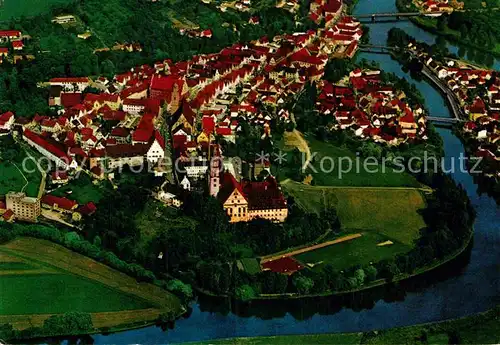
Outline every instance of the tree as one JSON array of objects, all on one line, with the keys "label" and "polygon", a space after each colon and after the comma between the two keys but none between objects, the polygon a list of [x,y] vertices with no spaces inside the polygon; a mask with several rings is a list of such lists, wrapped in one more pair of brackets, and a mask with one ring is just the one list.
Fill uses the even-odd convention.
[{"label": "tree", "polygon": [[238,300],[245,301],[249,301],[256,297],[257,295],[254,289],[249,285],[245,284],[245,285],[240,286],[235,289],[235,296]]},{"label": "tree", "polygon": [[371,282],[375,280],[377,277],[377,269],[373,266],[370,265],[365,268],[364,271],[366,275],[366,278],[365,278],[367,282]]},{"label": "tree", "polygon": [[100,65],[101,74],[102,74],[108,77],[108,78],[112,77],[115,73],[115,66],[113,62],[111,60],[107,59],[103,61],[102,61]]},{"label": "tree", "polygon": [[292,280],[295,287],[300,294],[308,294],[311,289],[312,289],[314,285],[314,281],[310,278],[303,276],[299,273],[294,275]]},{"label": "tree", "polygon": [[186,284],[181,281],[177,279],[172,279],[174,280],[170,280],[167,284],[167,289],[179,297],[184,303],[192,299],[193,295],[192,287],[188,284]]},{"label": "tree", "polygon": [[50,317],[44,321],[43,328],[44,332],[48,335],[74,335],[85,334],[94,329],[91,316],[89,313],[75,312],[70,312],[60,315],[54,315]]},{"label": "tree", "polygon": [[359,286],[363,285],[363,284],[365,280],[366,275],[364,270],[360,268],[354,272],[354,277],[356,280]]}]

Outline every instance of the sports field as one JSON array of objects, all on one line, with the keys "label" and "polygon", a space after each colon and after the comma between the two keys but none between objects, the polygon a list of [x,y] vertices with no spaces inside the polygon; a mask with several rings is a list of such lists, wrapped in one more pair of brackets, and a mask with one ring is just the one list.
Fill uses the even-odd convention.
[{"label": "sports field", "polygon": [[367,265],[373,262],[377,262],[392,257],[396,255],[410,250],[411,246],[392,240],[393,244],[385,246],[377,246],[377,244],[385,241],[389,238],[376,232],[364,232],[361,237],[348,241],[332,245],[312,251],[304,253],[294,256],[295,259],[305,264],[328,263],[339,269],[342,269],[359,265]]},{"label": "sports field", "polygon": [[0,8],[0,21],[7,21],[13,18],[17,18],[23,16],[27,17],[36,15],[44,12],[50,9],[52,5],[68,3],[71,0],[2,0]]},{"label": "sports field", "polygon": [[425,201],[419,190],[415,189],[377,188],[337,188],[314,186],[310,186],[287,180],[282,186],[286,192],[294,197],[296,202],[305,209],[311,212],[318,212],[329,207],[335,208],[341,220],[341,224],[344,229],[376,231],[402,243],[411,245],[414,240],[419,236],[419,230],[426,225],[417,210],[425,208]]},{"label": "sports field", "polygon": [[[339,269],[376,262],[410,250],[425,224],[418,210],[425,208],[425,201],[419,189],[403,188],[372,188],[328,187],[310,186],[291,181],[287,181],[282,184],[284,190],[295,198],[296,202],[303,208],[311,212],[319,212],[325,208],[332,207],[336,209],[345,235],[351,233],[362,233],[361,237],[297,255],[293,257],[305,264],[309,263],[313,264],[321,262],[330,263]],[[390,240],[392,244],[381,246],[376,245]]]},{"label": "sports field", "polygon": [[162,313],[172,311],[177,315],[181,310],[180,302],[175,296],[151,284],[139,283],[134,279],[109,267],[50,242],[31,238],[20,238],[0,247],[0,288],[2,299],[0,306],[0,323],[13,323],[15,328],[22,329],[27,327],[41,325],[50,315],[73,311],[87,312],[91,313],[95,327],[111,327],[129,323],[153,321]]}]

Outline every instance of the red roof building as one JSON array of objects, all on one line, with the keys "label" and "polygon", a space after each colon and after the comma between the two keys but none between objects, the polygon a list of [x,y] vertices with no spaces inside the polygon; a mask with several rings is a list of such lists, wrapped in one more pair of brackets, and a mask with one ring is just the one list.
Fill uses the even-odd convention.
[{"label": "red roof building", "polygon": [[41,201],[42,205],[47,206],[51,208],[59,209],[65,211],[71,211],[75,210],[78,206],[78,202],[62,197],[58,197],[53,195],[47,194],[42,197]]},{"label": "red roof building", "polygon": [[298,261],[291,257],[285,257],[274,260],[265,262],[261,264],[262,270],[265,271],[270,271],[290,275],[304,268]]},{"label": "red roof building", "polygon": [[22,50],[24,46],[23,42],[19,40],[20,41],[12,41],[12,46],[14,50]]}]

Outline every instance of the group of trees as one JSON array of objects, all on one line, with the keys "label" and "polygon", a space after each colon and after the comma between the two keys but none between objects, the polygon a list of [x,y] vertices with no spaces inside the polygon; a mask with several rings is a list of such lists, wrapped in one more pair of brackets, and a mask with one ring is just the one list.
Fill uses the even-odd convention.
[{"label": "group of trees", "polygon": [[93,331],[94,327],[90,313],[74,312],[69,312],[67,313],[58,315],[54,315],[45,320],[42,327],[35,327],[33,326],[23,330],[15,330],[11,324],[6,324],[0,325],[0,339],[7,339],[9,340],[24,339],[57,336],[64,335],[70,336],[75,335],[83,335]]}]

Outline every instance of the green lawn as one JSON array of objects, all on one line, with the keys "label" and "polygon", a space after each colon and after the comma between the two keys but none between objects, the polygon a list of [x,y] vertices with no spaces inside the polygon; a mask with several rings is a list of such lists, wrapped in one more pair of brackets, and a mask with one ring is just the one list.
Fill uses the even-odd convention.
[{"label": "green lawn", "polygon": [[14,271],[23,270],[32,270],[37,268],[33,266],[24,262],[0,262],[0,272],[3,271],[9,271],[16,270]]},{"label": "green lawn", "polygon": [[[398,187],[402,186],[413,187],[418,187],[419,185],[415,178],[405,173],[398,173],[389,167],[385,167],[385,173],[382,169],[382,166],[375,166],[370,165],[364,168],[363,159],[360,158],[359,170],[356,166],[356,154],[348,149],[335,146],[329,143],[321,142],[309,136],[305,138],[308,141],[313,159],[312,166],[317,172],[310,168],[305,172],[312,174],[316,185],[327,186],[366,186],[389,187]],[[349,161],[352,162],[352,168],[349,168]],[[372,173],[373,170],[378,170],[378,172]],[[333,159],[333,168],[331,163]]]},{"label": "green lawn", "polygon": [[[393,239],[375,232],[363,232],[361,237],[344,242],[335,244],[312,251],[300,254],[293,257],[305,264],[312,263],[312,264],[322,262],[331,264],[338,269],[344,269],[358,265],[362,266],[396,256],[396,255],[410,250],[411,246],[397,242]],[[378,246],[376,244],[390,240],[395,244],[384,246]]]},{"label": "green lawn", "polygon": [[[0,195],[4,195],[11,191],[20,192],[26,184],[26,181],[21,173],[12,162],[0,161],[0,176],[2,177],[0,180]],[[21,159],[21,163],[16,163],[20,170],[21,169],[28,180],[28,184],[24,190],[29,197],[36,197],[38,194],[39,187],[41,180],[41,175],[37,168],[36,163],[32,160],[26,160],[26,172],[23,168],[22,161]],[[33,173],[28,173],[27,171],[33,171]]]},{"label": "green lawn", "polygon": [[242,264],[245,271],[250,274],[255,274],[261,271],[260,264],[257,259],[253,258],[243,258],[245,259],[241,259],[240,261]]},{"label": "green lawn", "polygon": [[82,255],[76,253],[56,244],[40,239],[21,237],[0,246],[0,261],[4,264],[0,265],[0,324],[11,323],[17,330],[33,326],[42,326],[44,319],[39,314],[58,314],[70,311],[89,312],[92,316],[95,327],[112,327],[156,320],[161,313],[172,312],[177,316],[183,309],[177,297],[153,284],[142,282]]},{"label": "green lawn", "polygon": [[102,284],[75,275],[57,274],[40,274],[36,275],[3,275],[0,280],[0,290],[2,294],[2,301],[0,305],[0,315],[19,314],[63,313],[69,311],[92,312],[100,312],[150,308],[152,305],[142,300],[107,287]]},{"label": "green lawn", "polygon": [[91,201],[95,203],[99,202],[105,194],[106,191],[110,186],[108,181],[104,181],[98,184],[99,185],[94,185],[91,180],[86,174],[82,173],[79,179],[73,180],[66,185],[62,186],[51,192],[51,194],[62,197],[66,197],[76,201],[80,204],[85,204]]},{"label": "green lawn", "polygon": [[58,4],[62,4],[70,2],[70,0],[2,0],[2,6],[0,6],[0,21],[7,21],[13,18],[17,18],[23,16],[34,16],[44,12],[50,9],[54,5]]},{"label": "green lawn", "polygon": [[352,229],[362,231],[373,231],[410,246],[419,235],[419,230],[426,225],[417,210],[425,208],[425,202],[419,190],[402,189],[334,188],[310,186],[290,181],[282,185],[284,191],[293,196],[298,204],[310,212],[318,212],[327,207],[334,207],[339,215],[342,227],[346,229]]}]

